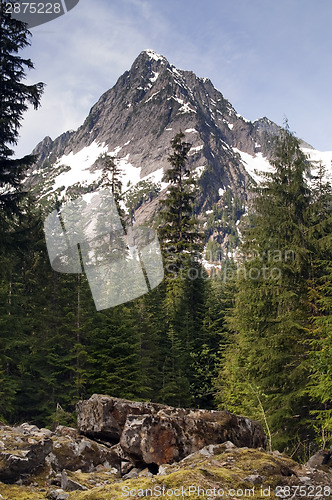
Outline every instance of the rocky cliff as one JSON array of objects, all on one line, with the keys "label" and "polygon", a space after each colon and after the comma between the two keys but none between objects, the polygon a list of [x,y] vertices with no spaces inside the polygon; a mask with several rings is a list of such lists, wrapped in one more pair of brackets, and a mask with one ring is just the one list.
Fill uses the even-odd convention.
[{"label": "rocky cliff", "polygon": [[[257,180],[255,168],[266,170],[269,166],[272,138],[279,132],[279,127],[268,119],[264,118],[251,122],[242,117],[209,79],[197,77],[193,72],[176,69],[166,58],[147,49],[139,55],[130,69],[120,77],[114,87],[104,93],[93,107],[83,124],[77,131],[66,132],[54,140],[47,136],[33,151],[40,158],[28,175],[28,184],[44,201],[75,193],[88,191],[102,185],[103,181],[97,159],[101,152],[108,152],[114,156],[123,174],[123,189],[129,198],[134,192],[138,201],[134,207],[137,211],[136,218],[147,219],[156,211],[158,194],[166,187],[162,182],[163,173],[169,166],[167,159],[170,152],[170,141],[180,129],[185,133],[187,141],[192,144],[189,160],[190,169],[199,177],[200,193],[197,203],[200,211],[209,210],[214,203],[220,202],[224,193],[228,191],[235,197],[246,200],[248,186]],[[148,184],[150,197],[144,196]]]},{"label": "rocky cliff", "polygon": [[[130,69],[121,76],[113,87],[104,93],[90,111],[82,126],[75,131],[67,131],[54,140],[47,136],[34,150],[38,160],[27,175],[26,185],[49,210],[55,207],[56,199],[60,201],[102,188],[108,181],[99,158],[101,154],[106,152],[113,156],[122,176],[123,206],[128,215],[127,224],[133,221],[137,224],[155,223],[160,201],[166,194],[167,185],[163,180],[163,173],[170,167],[167,159],[171,151],[170,141],[180,130],[184,132],[186,140],[192,145],[189,153],[188,166],[198,180],[198,191],[195,201],[195,209],[204,227],[207,241],[216,240],[225,255],[231,254],[238,245],[241,236],[239,222],[245,210],[251,186],[262,181],[261,172],[270,171],[274,137],[279,133],[280,127],[265,117],[251,122],[242,117],[208,78],[199,78],[193,72],[176,69],[165,57],[147,49],[139,55]],[[332,153],[321,153],[313,149],[309,144],[302,142],[302,146],[316,165],[321,161],[331,171]]]}]

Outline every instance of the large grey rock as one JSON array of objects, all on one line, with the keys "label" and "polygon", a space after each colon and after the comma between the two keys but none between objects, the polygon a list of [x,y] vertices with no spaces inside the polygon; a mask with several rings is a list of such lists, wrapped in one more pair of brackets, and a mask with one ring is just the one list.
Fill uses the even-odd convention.
[{"label": "large grey rock", "polygon": [[0,440],[1,444],[0,451],[0,481],[4,481],[13,482],[19,479],[20,475],[30,473],[39,466],[44,464],[45,458],[52,450],[53,444],[52,440],[45,433],[40,431],[36,426],[30,426],[27,424],[22,424],[22,426],[16,427],[0,426]]},{"label": "large grey rock", "polygon": [[158,465],[178,461],[210,444],[216,444],[231,440],[237,447],[265,447],[266,439],[260,424],[243,417],[238,417],[226,411],[168,409],[167,411],[161,410],[157,415],[129,416],[121,436],[120,444],[126,455],[135,460],[149,464],[154,463]]},{"label": "large grey rock", "polygon": [[120,438],[128,416],[133,415],[155,414],[164,406],[158,404],[139,402],[135,402],[103,395],[94,394],[89,400],[79,401],[76,406],[77,414],[77,425],[80,432],[90,437],[106,439],[117,444]]},{"label": "large grey rock", "polygon": [[61,489],[71,491],[79,490],[83,491],[88,489],[87,488],[76,481],[69,477],[68,477],[67,473],[64,469],[61,474]]},{"label": "large grey rock", "polygon": [[308,467],[317,469],[326,470],[330,470],[328,469],[332,467],[332,447],[331,445],[330,450],[320,450],[313,455],[312,455],[308,461],[305,465]]},{"label": "large grey rock", "polygon": [[266,447],[266,437],[260,424],[244,417],[238,417],[227,411],[196,410],[175,408],[157,404],[134,402],[95,394],[89,400],[79,402],[77,406],[78,424],[80,432],[90,436],[119,441],[121,452],[117,448],[117,454],[126,460],[139,464],[163,464],[178,461],[208,445],[217,444],[230,441],[239,447]]},{"label": "large grey rock", "polygon": [[98,465],[102,465],[106,467],[115,467],[120,470],[120,463],[121,459],[116,450],[94,441],[84,436],[80,435],[76,429],[63,426],[58,426],[53,437],[53,451],[47,456],[46,461],[55,471],[60,472],[64,469],[71,471],[75,471],[79,469],[83,472],[92,472]]}]

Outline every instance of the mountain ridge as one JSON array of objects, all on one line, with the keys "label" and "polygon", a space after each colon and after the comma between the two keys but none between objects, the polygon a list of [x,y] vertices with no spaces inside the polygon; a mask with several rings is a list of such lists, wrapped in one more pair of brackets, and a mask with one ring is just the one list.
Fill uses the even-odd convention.
[{"label": "mountain ridge", "polygon": [[[166,187],[162,182],[163,173],[169,166],[167,159],[170,149],[170,141],[181,129],[185,134],[186,140],[192,144],[188,164],[191,171],[196,173],[199,178],[200,190],[197,206],[199,212],[210,210],[214,204],[222,203],[222,196],[227,192],[246,203],[249,186],[261,179],[254,169],[269,170],[272,151],[272,139],[282,129],[266,117],[251,122],[242,117],[208,78],[200,78],[190,71],[177,69],[163,56],[148,48],[139,54],[128,71],[119,77],[115,85],[104,93],[91,109],[83,124],[75,131],[66,131],[54,140],[47,136],[36,147],[33,151],[39,158],[29,175],[29,183],[42,199],[46,199],[85,192],[101,186],[100,167],[97,160],[100,153],[107,152],[114,156],[118,165],[123,171],[123,190],[129,191],[142,182],[157,186],[157,196],[149,200],[149,209],[144,202],[140,205],[137,216],[142,220],[150,217],[157,210],[157,199]],[[317,152],[308,143],[302,142],[302,146],[308,151]]]}]

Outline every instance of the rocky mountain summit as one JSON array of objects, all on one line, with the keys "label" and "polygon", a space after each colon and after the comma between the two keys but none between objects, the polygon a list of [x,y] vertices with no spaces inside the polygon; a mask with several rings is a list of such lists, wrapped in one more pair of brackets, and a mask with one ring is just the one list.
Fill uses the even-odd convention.
[{"label": "rocky mountain summit", "polygon": [[[136,219],[145,220],[156,212],[158,198],[167,186],[162,181],[163,173],[169,166],[167,159],[170,152],[170,141],[181,129],[185,134],[186,140],[192,144],[189,160],[189,166],[199,179],[200,192],[197,201],[198,210],[204,213],[216,203],[222,204],[225,193],[229,192],[232,198],[246,200],[248,187],[261,179],[255,170],[271,170],[270,162],[272,141],[280,128],[266,117],[250,122],[237,113],[229,101],[216,89],[208,78],[199,78],[192,72],[177,69],[162,56],[151,50],[145,50],[137,57],[130,70],[125,72],[111,89],[104,93],[93,107],[79,130],[66,132],[54,140],[47,136],[33,151],[38,157],[38,161],[28,175],[28,184],[44,201],[93,190],[103,185],[102,170],[97,158],[103,151],[113,155],[123,174],[122,181],[127,201],[136,212]],[[304,142],[305,150],[316,155],[316,151]],[[330,157],[323,160],[329,165]]]},{"label": "rocky mountain summit", "polygon": [[26,424],[15,427],[0,425],[0,497],[7,500],[34,499],[110,499],[151,497],[156,499],[162,493],[169,498],[187,497],[189,493],[192,498],[208,497],[215,500],[222,498],[238,498],[243,495],[258,498],[270,497],[301,498],[308,495],[314,498],[328,498],[332,489],[332,476],[329,463],[321,464],[318,455],[302,466],[277,452],[265,452],[266,438],[260,424],[243,417],[236,416],[226,411],[190,410],[149,403],[134,402],[102,395],[93,395],[89,400],[79,402],[77,406],[77,429],[59,426],[53,431]]}]

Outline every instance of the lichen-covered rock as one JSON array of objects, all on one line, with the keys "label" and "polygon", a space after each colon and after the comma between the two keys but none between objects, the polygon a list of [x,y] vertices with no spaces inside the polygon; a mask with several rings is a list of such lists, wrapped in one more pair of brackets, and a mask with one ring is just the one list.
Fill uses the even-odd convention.
[{"label": "lichen-covered rock", "polygon": [[156,414],[159,410],[163,408],[163,405],[141,402],[135,402],[103,395],[94,394],[90,399],[78,402],[76,407],[77,413],[77,425],[80,432],[88,436],[106,439],[117,444],[119,440],[126,422],[128,415],[133,415]]},{"label": "lichen-covered rock", "polygon": [[265,447],[266,439],[260,424],[243,417],[238,417],[226,411],[169,409],[159,411],[156,415],[128,416],[127,420],[120,439],[120,444],[127,456],[134,460],[148,464],[154,463],[158,465],[178,461],[208,445],[222,443],[226,441],[232,441],[236,446]]},{"label": "lichen-covered rock", "polygon": [[260,424],[244,417],[238,417],[227,411],[196,410],[176,408],[150,403],[134,402],[102,395],[95,394],[89,400],[78,402],[77,409],[79,431],[88,436],[108,439],[112,442],[119,442],[125,459],[129,459],[135,463],[146,464],[154,463],[158,465],[177,461],[209,444],[216,444],[231,440],[236,446],[265,447],[266,443],[266,438]]},{"label": "lichen-covered rock", "polygon": [[[282,454],[268,453],[262,449],[238,448],[229,441],[218,445],[209,445],[180,461],[160,466],[159,473],[152,476],[149,470],[133,471],[133,478],[121,479],[116,471],[99,466],[95,471],[88,473],[66,471],[67,478],[71,480],[71,484],[80,485],[85,491],[66,491],[50,484],[45,488],[45,475],[30,476],[30,484],[20,486],[0,483],[0,493],[5,500],[38,500],[42,499],[95,500],[107,500],[156,498],[150,491],[159,492],[158,497],[172,500],[189,497],[188,490],[191,486],[190,499],[197,500],[204,498],[230,500],[237,498],[266,498],[277,500],[281,498],[300,500],[304,498],[330,498],[332,491],[332,473],[300,465]],[[187,493],[178,495],[182,489]],[[222,495],[217,495],[218,490],[223,491]],[[164,495],[160,494],[164,487]]]},{"label": "lichen-covered rock", "polygon": [[90,472],[100,465],[111,468],[112,467],[120,468],[120,463],[121,459],[114,449],[105,446],[79,434],[77,430],[69,427],[58,426],[52,438],[53,442],[53,449],[46,459],[46,462],[51,465],[55,471],[60,472],[64,469],[71,471],[75,471],[79,469],[84,472]]},{"label": "lichen-covered rock", "polygon": [[[203,498],[231,500],[242,498],[267,498],[271,499],[290,498],[298,500],[305,498],[329,498],[332,491],[332,475],[325,472],[307,468],[282,455],[277,456],[260,449],[238,448],[228,443],[207,447],[178,462],[160,467],[160,473],[151,477],[142,476],[142,472],[130,479],[113,481],[112,483],[96,485],[87,491],[70,493],[69,500],[116,500],[120,498],[138,500],[142,498],[168,498],[172,500],[179,498],[189,498],[196,500]],[[156,492],[156,496],[150,493]]]},{"label": "lichen-covered rock", "polygon": [[324,449],[320,450],[319,450],[313,455],[310,458],[306,463],[307,467],[314,468],[319,470],[328,471],[332,471],[331,466],[332,468],[332,445],[329,450]]},{"label": "lichen-covered rock", "polygon": [[44,463],[46,456],[52,451],[53,443],[51,439],[43,432],[35,426],[31,426],[27,424],[23,424],[18,427],[0,426],[0,440],[1,444],[0,453],[0,481],[4,481],[13,482],[18,479],[20,475],[29,473]]}]

